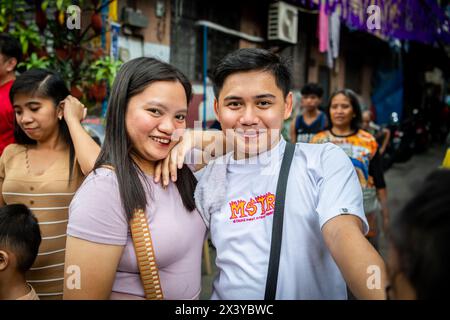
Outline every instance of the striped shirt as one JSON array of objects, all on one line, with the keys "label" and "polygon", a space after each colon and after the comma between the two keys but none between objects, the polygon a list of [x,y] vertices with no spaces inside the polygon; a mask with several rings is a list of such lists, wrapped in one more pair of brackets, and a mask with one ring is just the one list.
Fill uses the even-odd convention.
[{"label": "striped shirt", "polygon": [[1,195],[6,204],[22,203],[28,206],[37,218],[41,230],[42,240],[38,255],[32,268],[27,272],[26,279],[35,289],[40,299],[61,299],[63,290],[64,268],[67,223],[68,219],[68,207],[77,189],[80,185],[84,177],[76,161],[72,179],[69,184],[69,155],[56,161],[42,175],[34,175],[27,171],[26,147],[22,145],[12,144],[5,149],[0,161],[0,175]]}]

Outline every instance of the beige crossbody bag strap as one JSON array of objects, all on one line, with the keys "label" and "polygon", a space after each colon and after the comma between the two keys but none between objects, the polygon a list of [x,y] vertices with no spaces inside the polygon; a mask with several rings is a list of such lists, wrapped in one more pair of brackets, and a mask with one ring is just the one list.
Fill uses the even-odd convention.
[{"label": "beige crossbody bag strap", "polygon": [[[141,281],[143,285],[146,300],[163,300],[163,294],[160,282],[158,268],[156,263],[154,251],[146,215],[144,210],[140,209],[134,211],[130,226],[134,248],[135,249],[140,275]],[[114,171],[114,167],[107,165],[103,165],[101,166]]]},{"label": "beige crossbody bag strap", "polygon": [[132,235],[133,243],[135,250],[139,268],[141,280],[144,288],[145,296],[147,300],[163,300],[163,294],[161,286],[157,264],[156,265],[154,250],[149,229],[146,215],[144,210],[140,209],[141,210],[135,210],[130,226]]}]

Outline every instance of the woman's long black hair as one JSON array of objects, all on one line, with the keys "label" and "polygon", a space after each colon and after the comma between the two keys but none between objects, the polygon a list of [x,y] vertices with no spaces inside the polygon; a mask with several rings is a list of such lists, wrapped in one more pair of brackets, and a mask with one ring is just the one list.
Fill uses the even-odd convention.
[{"label": "woman's long black hair", "polygon": [[[142,57],[128,61],[120,68],[111,90],[106,118],[106,127],[105,140],[93,170],[105,165],[110,165],[116,168],[115,173],[117,177],[122,204],[129,220],[132,218],[134,210],[139,209],[145,210],[147,202],[145,189],[138,176],[145,177],[144,173],[134,161],[131,156],[133,146],[127,132],[125,119],[129,101],[134,96],[142,92],[152,83],[158,81],[179,81],[184,88],[188,103],[191,99],[192,87],[186,76],[173,66],[152,58]],[[184,205],[189,211],[195,210],[194,192],[196,184],[196,180],[189,168],[185,165],[179,170],[176,184]]]},{"label": "woman's long black hair", "polygon": [[355,117],[351,121],[350,126],[352,130],[357,131],[361,128],[362,118],[362,113],[360,103],[358,98],[356,94],[353,90],[347,89],[342,89],[336,91],[330,96],[327,108],[326,109],[326,114],[329,120],[329,125],[328,129],[332,130],[331,129],[333,125],[331,119],[330,111],[332,100],[337,95],[341,94],[348,98],[352,107],[353,113],[354,111]]},{"label": "woman's long black hair", "polygon": [[[14,105],[14,97],[18,94],[23,94],[52,100],[56,109],[62,100],[64,100],[70,93],[61,77],[55,72],[48,70],[35,68],[28,70],[17,77],[12,86],[9,95],[10,100],[12,105]],[[75,151],[71,136],[67,124],[63,118],[59,122],[59,131],[64,141],[69,147],[69,183],[72,178],[74,163]],[[37,141],[30,138],[20,127],[17,122],[16,117],[14,117],[14,136],[17,143],[23,145],[33,145],[37,144]]]}]

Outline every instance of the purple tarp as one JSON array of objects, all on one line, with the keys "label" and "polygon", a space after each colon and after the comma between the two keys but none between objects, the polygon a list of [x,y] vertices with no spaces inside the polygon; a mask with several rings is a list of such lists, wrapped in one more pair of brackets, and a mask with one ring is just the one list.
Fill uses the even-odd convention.
[{"label": "purple tarp", "polygon": [[[386,39],[396,38],[402,40],[412,40],[433,45],[437,40],[450,45],[450,18],[445,14],[445,10],[439,7],[436,0],[319,0],[289,0],[290,3],[310,9],[318,9],[318,3],[325,3],[325,10],[329,15],[336,10],[339,10],[342,21],[350,28],[367,32]],[[380,29],[369,29],[367,25],[367,21],[374,11],[367,13],[367,10],[370,5],[375,5],[379,7],[380,15]]]}]

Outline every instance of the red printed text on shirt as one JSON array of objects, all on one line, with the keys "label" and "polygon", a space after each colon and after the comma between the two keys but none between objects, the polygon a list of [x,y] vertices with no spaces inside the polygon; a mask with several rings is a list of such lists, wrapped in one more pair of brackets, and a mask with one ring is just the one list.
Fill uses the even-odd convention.
[{"label": "red printed text on shirt", "polygon": [[269,192],[268,193],[245,200],[241,199],[229,202],[230,211],[230,215],[229,219],[236,223],[252,221],[264,218],[274,213],[275,199],[275,195]]}]

